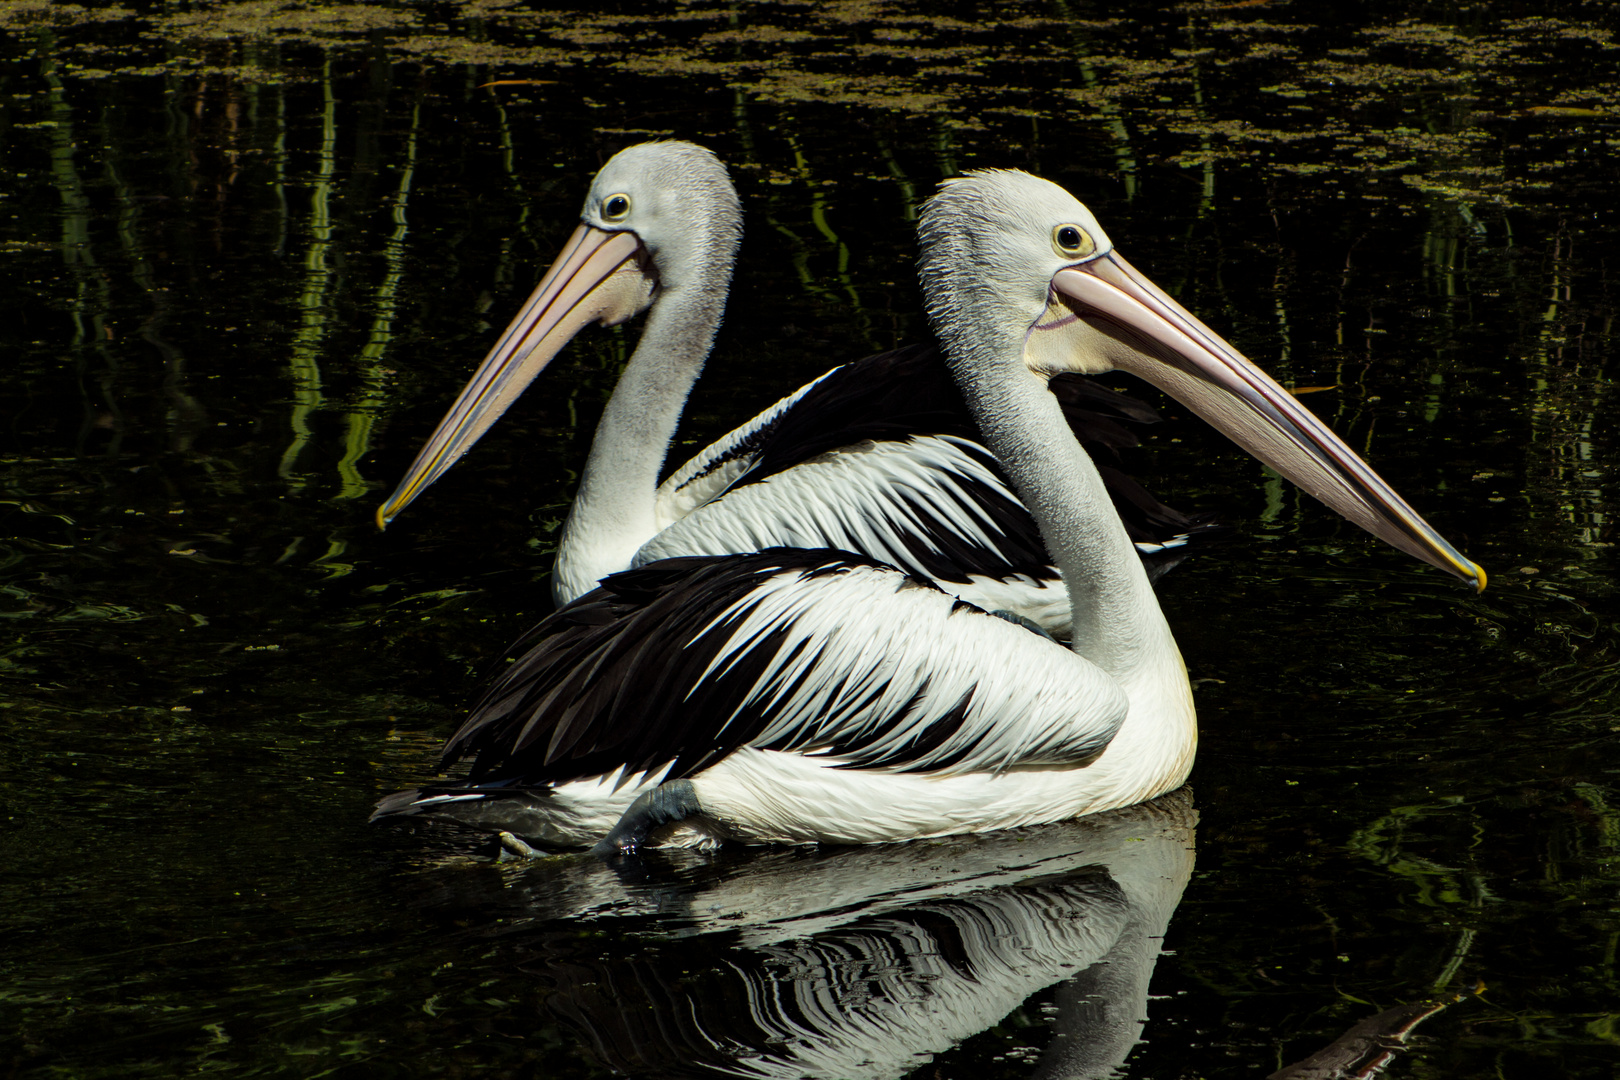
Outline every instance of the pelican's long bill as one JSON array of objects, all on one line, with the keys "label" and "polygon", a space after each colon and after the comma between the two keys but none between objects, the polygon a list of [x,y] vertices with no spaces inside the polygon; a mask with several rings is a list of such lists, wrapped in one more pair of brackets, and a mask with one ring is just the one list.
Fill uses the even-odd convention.
[{"label": "pelican's long bill", "polygon": [[1094,328],[1128,347],[1108,350],[1116,366],[1151,382],[1204,418],[1243,448],[1348,519],[1398,549],[1484,589],[1486,572],[1447,542],[1335,434],[1279,384],[1114,252],[1110,251],[1082,264],[1059,271],[1052,280],[1053,296]]},{"label": "pelican's long bill", "polygon": [[653,280],[646,269],[640,241],[632,232],[606,231],[583,224],[576,229],[517,317],[513,320],[462,391],[393,494],[377,509],[376,520],[381,529],[470,449],[572,337],[593,321],[610,326],[633,316],[648,307]]}]

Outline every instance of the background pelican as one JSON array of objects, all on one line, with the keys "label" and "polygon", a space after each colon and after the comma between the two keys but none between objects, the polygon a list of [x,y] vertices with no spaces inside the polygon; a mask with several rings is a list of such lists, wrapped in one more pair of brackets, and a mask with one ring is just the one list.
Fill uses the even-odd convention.
[{"label": "background pelican", "polygon": [[844,553],[780,549],[736,557],[667,559],[620,575],[545,621],[446,749],[446,760],[475,755],[467,783],[390,795],[375,816],[431,812],[501,827],[545,841],[627,851],[647,841],[879,842],[1053,821],[1148,800],[1184,782],[1196,747],[1194,708],[1181,655],[1095,466],[1070,432],[1048,383],[1056,374],[1127,368],[1165,387],[1265,461],[1394,545],[1483,588],[1484,572],[1453,549],[1327,428],[1289,394],[1120,258],[1090,212],[1060,188],[1020,172],[986,172],[947,182],[922,212],[919,269],[930,317],[976,421],[1035,520],[1070,589],[1073,651],[973,607],[901,571]]},{"label": "background pelican", "polygon": [[[658,478],[689,392],[701,372],[721,320],[741,230],[741,208],[724,166],[710,151],[688,142],[636,145],[614,156],[593,180],[577,231],[460,395],[377,518],[384,525],[471,447],[579,329],[596,322],[611,325],[646,310],[647,324],[600,421],[556,555],[552,592],[559,605],[580,597],[608,574],[673,556],[733,554],[780,546],[852,551],[925,578],[987,609],[1017,612],[1066,637],[1069,601],[1037,529],[990,453],[934,348],[905,348],[834,369],[715,442],[660,483]],[[1138,442],[1123,424],[1158,419],[1147,405],[1072,375],[1053,381],[1069,421],[1098,463],[1128,530],[1146,553],[1161,550],[1210,525],[1162,504],[1109,463],[1117,449]]]}]

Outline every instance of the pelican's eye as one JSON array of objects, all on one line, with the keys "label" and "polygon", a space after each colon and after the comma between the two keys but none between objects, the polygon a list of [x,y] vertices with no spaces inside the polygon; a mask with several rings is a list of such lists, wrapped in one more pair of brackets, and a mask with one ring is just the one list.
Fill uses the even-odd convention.
[{"label": "pelican's eye", "polygon": [[607,198],[602,205],[602,212],[605,219],[611,221],[618,221],[623,219],[629,214],[631,206],[630,198],[624,194],[615,194]]},{"label": "pelican's eye", "polygon": [[1066,258],[1078,258],[1091,255],[1095,250],[1095,245],[1087,233],[1078,226],[1071,224],[1064,224],[1055,227],[1052,233],[1052,240],[1054,248],[1059,255]]}]

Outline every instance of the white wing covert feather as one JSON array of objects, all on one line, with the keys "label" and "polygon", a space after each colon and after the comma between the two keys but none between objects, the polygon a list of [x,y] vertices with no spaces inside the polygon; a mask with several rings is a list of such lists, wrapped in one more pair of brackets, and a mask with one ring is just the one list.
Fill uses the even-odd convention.
[{"label": "white wing covert feather", "polygon": [[732,719],[759,710],[768,717],[766,728],[747,740],[750,746],[825,755],[856,767],[891,767],[943,773],[996,772],[1020,765],[1078,764],[1103,750],[1124,719],[1129,703],[1123,691],[1095,665],[1061,646],[887,568],[855,564],[823,577],[796,570],[777,574],[739,600],[707,629],[725,628],[730,640],[702,677],[762,667],[746,697],[715,733],[722,740]]},{"label": "white wing covert feather", "polygon": [[633,566],[684,555],[719,555],[778,547],[825,548],[855,552],[924,578],[965,582],[969,573],[1010,576],[1025,568],[1028,552],[1009,553],[1009,540],[992,507],[1004,517],[1023,511],[1004,479],[981,459],[982,448],[955,436],[916,436],[903,441],[867,442],[828,453],[755,483],[733,488],[664,529],[636,553]]}]

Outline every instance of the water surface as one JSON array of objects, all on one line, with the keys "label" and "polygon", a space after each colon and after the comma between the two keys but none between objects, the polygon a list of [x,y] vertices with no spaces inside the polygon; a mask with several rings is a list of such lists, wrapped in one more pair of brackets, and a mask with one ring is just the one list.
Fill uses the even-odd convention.
[{"label": "water surface", "polygon": [[[4,723],[0,723],[0,1059],[14,1076],[427,1074],[1017,1077],[1038,1076],[1261,1077],[1320,1051],[1360,1022],[1399,1005],[1434,1005],[1391,1070],[1419,1077],[1611,1076],[1620,1054],[1617,611],[1611,518],[1620,84],[1614,12],[1604,4],[918,4],[294,4],[13,4],[0,11],[0,296]],[[693,449],[832,364],[924,335],[910,264],[915,205],[939,179],[971,167],[1025,167],[1085,199],[1129,259],[1304,397],[1493,579],[1480,597],[1343,524],[1173,406],[1131,465],[1167,502],[1226,516],[1240,541],[1176,570],[1160,591],[1196,684],[1203,741],[1189,799],[1051,829],[870,852],[749,851],[648,858],[645,877],[622,877],[584,857],[495,866],[462,838],[365,826],[376,797],[423,779],[498,650],[547,609],[549,553],[600,410],[636,329],[585,333],[500,427],[383,535],[369,517],[572,227],[589,176],[619,147],[660,135],[702,140],[733,165],[749,228],[730,315],[680,438]]]}]

